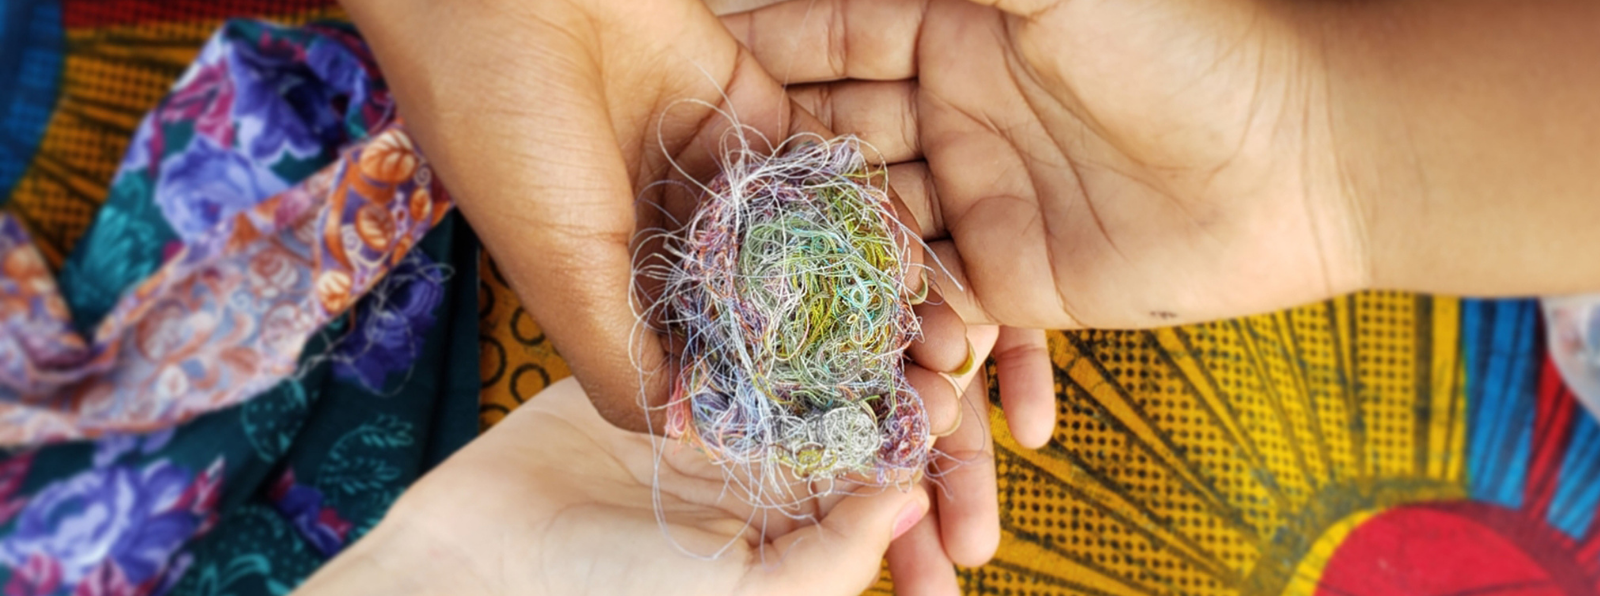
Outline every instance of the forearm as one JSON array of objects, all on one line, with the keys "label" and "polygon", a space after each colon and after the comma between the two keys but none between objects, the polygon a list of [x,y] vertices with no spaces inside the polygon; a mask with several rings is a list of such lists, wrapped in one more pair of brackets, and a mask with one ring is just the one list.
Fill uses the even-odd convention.
[{"label": "forearm", "polygon": [[1319,38],[1329,77],[1331,133],[1346,192],[1365,214],[1371,282],[1373,287],[1483,295],[1542,294],[1600,290],[1600,163],[1600,3],[1577,0],[1394,0],[1382,2],[1310,3],[1306,22]]},{"label": "forearm", "polygon": [[327,563],[294,592],[295,596],[438,596],[470,594],[479,595],[496,593],[493,587],[478,581],[477,576],[470,572],[473,562],[464,560],[455,551],[420,533],[408,531],[397,517],[404,508],[397,507],[372,531]]}]

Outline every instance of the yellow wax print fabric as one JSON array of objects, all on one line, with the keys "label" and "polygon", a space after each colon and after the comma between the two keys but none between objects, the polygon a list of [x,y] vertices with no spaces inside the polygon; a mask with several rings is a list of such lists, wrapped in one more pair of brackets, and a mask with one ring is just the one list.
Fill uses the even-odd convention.
[{"label": "yellow wax print fabric", "polygon": [[[1060,416],[1051,445],[1035,452],[1016,447],[995,415],[1004,544],[992,564],[960,572],[964,593],[999,595],[1114,594],[1595,594],[1600,548],[1593,526],[1600,488],[1600,428],[1573,405],[1542,359],[1536,309],[1530,302],[1494,303],[1370,292],[1280,313],[1200,326],[1137,332],[1088,331],[1051,334]],[[338,15],[330,0],[69,0],[66,13],[86,20],[64,26],[66,50],[47,125],[3,206],[24,225],[56,269],[89,224],[137,123],[192,61],[207,37],[229,16],[259,16],[294,25]],[[481,423],[486,428],[569,370],[486,257],[479,268]],[[893,592],[886,575],[870,593]]]},{"label": "yellow wax print fabric", "polygon": [[[997,407],[994,412],[1003,542],[993,563],[959,572],[964,593],[1003,595],[1109,594],[1339,594],[1336,581],[1325,581],[1324,570],[1351,533],[1371,517],[1409,504],[1452,503],[1473,496],[1467,481],[1467,406],[1459,300],[1397,293],[1366,293],[1283,312],[1211,324],[1157,330],[1051,332],[1050,343],[1059,402],[1057,427],[1049,446],[1035,451],[1016,446]],[[482,328],[484,380],[480,421],[486,428],[568,371],[499,277],[485,274]],[[871,594],[893,594],[893,584],[885,570]],[[1355,555],[1382,558],[1382,553],[1357,545]],[[1360,561],[1340,568],[1358,571]]]},{"label": "yellow wax print fabric", "polygon": [[3,207],[23,223],[52,269],[58,271],[72,247],[88,228],[139,122],[194,60],[202,46],[230,16],[267,18],[278,23],[294,26],[343,16],[331,0],[249,0],[207,3],[136,0],[78,0],[66,6],[65,42],[57,95],[47,125],[26,170],[16,180]]}]

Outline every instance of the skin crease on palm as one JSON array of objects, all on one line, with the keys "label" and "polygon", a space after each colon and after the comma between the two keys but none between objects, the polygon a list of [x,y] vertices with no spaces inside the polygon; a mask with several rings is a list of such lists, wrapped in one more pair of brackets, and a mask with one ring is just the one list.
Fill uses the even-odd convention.
[{"label": "skin crease on palm", "polygon": [[[642,386],[660,404],[666,375],[641,377],[639,370],[662,370],[667,356],[656,336],[633,334],[635,315],[629,303],[632,264],[631,239],[662,210],[681,210],[683,198],[652,190],[681,170],[702,181],[715,172],[715,149],[729,122],[707,106],[722,106],[770,140],[801,131],[828,133],[814,119],[791,104],[784,87],[765,73],[700,0],[646,0],[626,3],[392,0],[346,0],[345,6],[375,52],[400,105],[402,117],[517,294],[571,366],[603,416],[628,428],[645,429],[638,402]],[[932,370],[955,370],[968,356],[965,325],[942,301],[918,306],[926,339],[911,346],[908,375],[928,406],[931,427],[948,433],[935,446],[961,463],[929,470],[944,486],[935,495],[937,519],[891,547],[890,558],[900,569],[924,570],[930,584],[955,589],[950,564],[979,565],[991,558],[1000,541],[996,483],[985,396],[969,394],[964,400]],[[996,329],[995,351],[1004,402],[1016,436],[1027,444],[1043,444],[1053,426],[1054,399],[1042,332]],[[903,213],[927,211],[925,206],[901,205]]]},{"label": "skin crease on palm", "polygon": [[[476,1],[444,4],[423,0],[383,3],[358,0],[345,3],[383,65],[411,130],[449,184],[457,202],[516,291],[589,389],[605,418],[635,431],[647,428],[639,402],[641,387],[654,405],[664,401],[668,375],[636,372],[668,370],[660,340],[652,334],[634,334],[635,315],[629,300],[633,262],[629,244],[639,230],[660,221],[657,207],[681,213],[684,200],[654,183],[677,179],[678,169],[705,180],[715,171],[714,153],[729,122],[707,106],[720,106],[769,140],[802,131],[827,133],[811,116],[793,108],[782,87],[760,68],[702,4],[691,0],[652,0],[623,7],[602,3]],[[959,317],[940,316],[941,303],[921,306],[927,339],[911,346],[910,356],[926,370],[952,370],[966,358]],[[1053,394],[1037,390],[1048,373],[1040,334],[1018,332],[1005,336],[996,358],[1016,361],[1036,378],[1010,393],[1048,413]],[[1050,418],[1013,419],[1025,443],[1040,444],[1049,435]],[[408,40],[413,30],[456,42],[450,53],[428,52]],[[540,101],[534,104],[518,93],[537,88]],[[917,388],[936,396],[944,389],[927,383]],[[522,45],[502,42],[513,38],[530,40]]]},{"label": "skin crease on palm", "polygon": [[1338,191],[1335,163],[1327,157],[1321,84],[1295,33],[1261,1],[1003,1],[989,7],[965,0],[797,0],[725,17],[725,22],[774,74],[798,84],[797,99],[839,130],[862,133],[906,161],[890,174],[903,196],[930,194],[919,222],[934,250],[970,289],[951,300],[964,320],[1046,328],[1135,328],[1210,320],[1301,304],[1364,286],[1359,210]]},{"label": "skin crease on palm", "polygon": [[[299,594],[409,593],[539,595],[636,594],[701,596],[714,594],[855,596],[876,579],[879,558],[903,514],[926,511],[930,500],[925,485],[900,489],[858,488],[856,495],[834,494],[782,513],[755,510],[729,492],[724,471],[693,450],[652,436],[620,430],[602,420],[577,383],[570,379],[557,384],[523,406],[409,490],[373,532],[307,582]],[[920,577],[945,580],[934,593],[950,593],[956,585],[947,564]],[[997,333],[989,327],[971,336],[977,355],[987,355]],[[974,395],[984,394],[984,376],[976,370],[958,379]]]},{"label": "skin crease on palm", "polygon": [[[1347,2],[1252,0],[711,0],[716,16],[697,0],[345,0],[394,86],[403,114],[476,230],[609,421],[638,423],[633,353],[654,366],[665,354],[652,340],[630,352],[629,241],[637,230],[639,190],[673,175],[662,155],[672,155],[696,179],[710,174],[720,121],[685,98],[728,106],[772,139],[800,130],[856,133],[883,151],[902,211],[960,283],[940,283],[953,310],[923,309],[931,340],[911,353],[924,369],[946,370],[961,359],[961,322],[971,335],[992,332],[1003,402],[1013,435],[1026,445],[1048,439],[1053,402],[1042,335],[1017,328],[1080,327],[1140,328],[1263,312],[1368,287],[1499,294],[1593,291],[1600,261],[1549,258],[1600,251],[1591,223],[1600,219],[1590,156],[1600,152],[1600,78],[1587,57],[1600,55],[1600,4],[1576,0],[1494,0]],[[952,593],[956,586],[949,559],[972,565],[990,556],[996,539],[993,461],[979,457],[949,473],[930,514],[888,551],[898,590],[907,594]],[[438,506],[445,520],[490,523],[482,532],[439,533],[470,542],[456,556],[490,543],[496,560],[514,560],[517,535],[457,507]],[[939,447],[957,453],[990,454],[981,394],[971,414]],[[922,383],[932,409],[953,412],[939,388]]]},{"label": "skin crease on palm", "polygon": [[1600,183],[1589,157],[1600,151],[1600,71],[1593,69],[1600,5],[1576,0],[1317,2],[1293,0],[796,0],[780,3],[732,0],[748,12],[724,15],[724,22],[774,75],[797,86],[790,93],[832,129],[860,134],[897,157],[889,178],[908,204],[929,207],[915,215],[932,248],[969,288],[949,298],[964,319],[1030,327],[1140,328],[1262,313],[1370,288],[1490,296],[1593,292],[1600,277],[1600,261],[1569,258],[1600,249],[1590,223],[1600,219]]}]

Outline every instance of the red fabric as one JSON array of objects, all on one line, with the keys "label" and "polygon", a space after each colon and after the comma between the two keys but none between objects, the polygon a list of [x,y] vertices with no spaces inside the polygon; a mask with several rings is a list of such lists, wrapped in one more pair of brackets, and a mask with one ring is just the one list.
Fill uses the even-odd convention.
[{"label": "red fabric", "polygon": [[1561,374],[1551,359],[1546,356],[1541,367],[1535,402],[1534,443],[1532,455],[1528,464],[1528,474],[1524,490],[1524,511],[1528,517],[1539,520],[1546,519],[1569,444],[1575,416],[1585,415],[1575,398],[1562,380]]},{"label": "red fabric", "polygon": [[1596,593],[1596,582],[1578,564],[1575,545],[1544,524],[1527,519],[1522,512],[1486,504],[1468,502],[1398,507],[1372,518],[1353,531],[1337,549],[1320,578],[1317,596],[1432,596],[1493,594],[1497,596],[1576,596]]},{"label": "red fabric", "polygon": [[174,21],[191,21],[256,16],[272,16],[332,6],[336,4],[335,0],[64,0],[63,21],[67,28],[92,28]]}]

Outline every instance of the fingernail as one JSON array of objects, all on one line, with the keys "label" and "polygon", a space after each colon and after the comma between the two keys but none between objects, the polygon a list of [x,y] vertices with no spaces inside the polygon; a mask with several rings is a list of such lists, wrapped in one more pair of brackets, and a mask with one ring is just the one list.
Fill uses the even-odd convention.
[{"label": "fingernail", "polygon": [[926,505],[920,498],[905,505],[897,516],[891,541],[897,539],[907,532],[927,514]]}]

